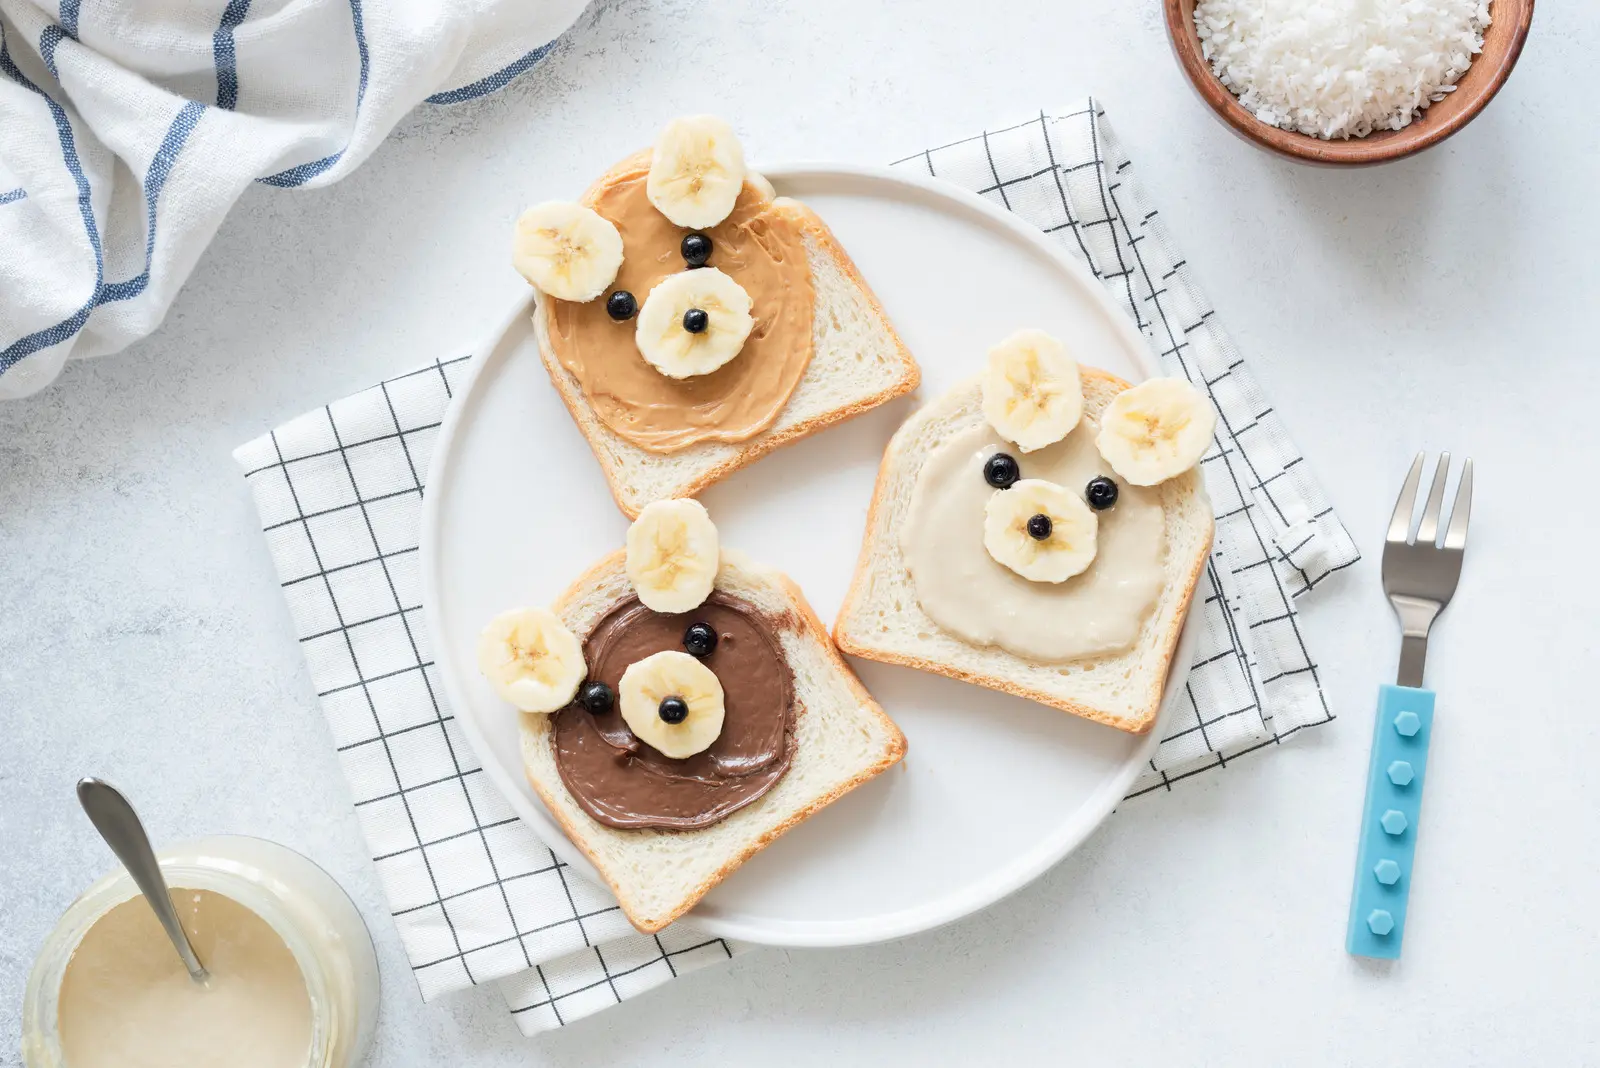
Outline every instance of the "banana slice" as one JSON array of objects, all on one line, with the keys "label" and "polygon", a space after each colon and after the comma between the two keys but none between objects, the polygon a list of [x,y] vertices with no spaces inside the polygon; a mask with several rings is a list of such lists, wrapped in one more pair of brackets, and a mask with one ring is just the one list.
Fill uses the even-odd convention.
[{"label": "banana slice", "polygon": [[1098,517],[1081,498],[1055,483],[1036,479],[1025,479],[993,494],[985,508],[984,544],[993,559],[1030,581],[1059,583],[1086,570],[1097,554]]},{"label": "banana slice", "polygon": [[709,228],[723,221],[732,211],[747,173],[742,146],[727,121],[707,115],[677,117],[664,128],[655,142],[646,188],[648,200],[677,226],[699,229]]},{"label": "banana slice", "polygon": [[1102,413],[1095,447],[1116,473],[1134,486],[1154,486],[1193,467],[1208,449],[1213,437],[1217,415],[1208,398],[1185,380],[1172,378],[1152,378],[1117,395]]},{"label": "banana slice", "polygon": [[585,302],[599,296],[612,284],[623,261],[623,241],[615,225],[591,209],[572,202],[551,201],[527,209],[517,220],[513,249],[513,264],[526,280],[545,293],[562,300]]},{"label": "banana slice", "polygon": [[987,369],[982,382],[984,416],[998,434],[1028,453],[1061,440],[1077,425],[1082,413],[1083,399],[1079,367],[1059,341],[1040,330],[1020,330],[989,350]]},{"label": "banana slice", "polygon": [[587,672],[580,642],[553,613],[540,607],[508,610],[495,617],[481,632],[477,650],[479,669],[502,698],[524,712],[552,713],[569,704]]},{"label": "banana slice", "polygon": [[688,653],[668,649],[630,664],[619,681],[619,706],[622,717],[634,735],[671,759],[683,759],[708,749],[721,733],[725,716],[724,691],[716,673]]},{"label": "banana slice", "polygon": [[717,268],[703,267],[668,276],[650,291],[637,317],[636,344],[642,356],[659,372],[676,380],[711,373],[735,358],[754,326],[751,297],[738,283]]},{"label": "banana slice", "polygon": [[703,505],[689,498],[655,501],[645,507],[627,532],[625,570],[644,606],[664,614],[688,612],[702,604],[711,593],[719,565],[719,535]]}]

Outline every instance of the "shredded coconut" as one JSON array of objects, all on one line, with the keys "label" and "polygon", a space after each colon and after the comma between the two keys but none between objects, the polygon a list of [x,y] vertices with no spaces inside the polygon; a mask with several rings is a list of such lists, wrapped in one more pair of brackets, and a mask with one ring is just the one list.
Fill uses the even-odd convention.
[{"label": "shredded coconut", "polygon": [[1325,139],[1361,138],[1375,130],[1399,130],[1448,93],[1482,48],[1484,31],[1490,23],[1489,0],[1199,0],[1193,14],[1204,54],[1220,81],[1262,122]]}]

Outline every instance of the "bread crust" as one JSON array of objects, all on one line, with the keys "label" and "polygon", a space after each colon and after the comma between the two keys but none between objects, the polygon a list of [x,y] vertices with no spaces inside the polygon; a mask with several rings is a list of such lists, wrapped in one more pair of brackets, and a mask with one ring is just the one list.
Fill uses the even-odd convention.
[{"label": "bread crust", "polygon": [[[1157,638],[1163,669],[1150,683],[1140,715],[1131,719],[1000,676],[970,670],[941,661],[875,648],[850,631],[849,622],[860,606],[865,583],[885,549],[879,542],[879,516],[900,458],[898,448],[910,418],[890,441],[880,464],[856,569],[832,630],[834,642],[843,652],[862,658],[938,674],[1033,701],[1136,735],[1148,734],[1157,719],[1171,662],[1214,536],[1214,516],[1207,515],[1208,530],[1202,548],[1197,550],[1183,577],[1182,609]],[[1086,385],[1101,382],[1119,392],[1132,387],[1124,379],[1097,368],[1083,367],[1079,370]],[[940,629],[936,623],[929,619],[929,626]]]},{"label": "bread crust", "polygon": [[[786,575],[771,569],[760,569],[786,597],[797,630],[822,647],[835,670],[840,673],[862,709],[878,719],[891,738],[881,759],[751,842],[691,890],[667,916],[644,917],[625,887],[618,883],[578,826],[556,802],[553,787],[566,788],[558,782],[547,786],[528,774],[529,783],[571,842],[590,860],[617,898],[632,926],[645,933],[656,933],[681,916],[747,860],[795,826],[903,759],[907,746],[904,734],[865,688],[838,651],[826,628],[795,583]],[[592,588],[624,568],[625,549],[608,554],[582,574],[551,606],[559,617]],[[704,832],[696,830],[668,831],[686,836]],[[802,704],[797,714],[804,716],[809,712]],[[642,831],[623,831],[619,833],[653,833]]]},{"label": "bread crust", "polygon": [[[773,451],[852,418],[916,389],[921,379],[921,370],[857,267],[824,222],[805,205],[783,197],[773,201],[779,210],[791,215],[858,288],[885,332],[893,339],[902,370],[895,382],[883,390],[780,430],[764,430],[742,443],[714,443],[737,447],[737,452],[674,490],[673,496],[691,497]],[[575,378],[560,363],[549,343],[544,295],[535,289],[534,323],[541,359],[562,401],[589,444],[620,510],[632,520],[649,501],[633,499],[617,466],[598,444],[602,440],[621,440],[593,412]],[[618,162],[587,189],[579,202],[592,208],[599,194],[612,182],[646,164],[652,150],[643,149]],[[702,443],[659,455],[679,457],[707,444]]]}]

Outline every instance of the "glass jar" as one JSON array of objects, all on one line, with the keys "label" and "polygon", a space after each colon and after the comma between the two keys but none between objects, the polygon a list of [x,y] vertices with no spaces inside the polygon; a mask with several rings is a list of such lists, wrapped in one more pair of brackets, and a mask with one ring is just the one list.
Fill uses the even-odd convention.
[{"label": "glass jar", "polygon": [[[169,887],[212,891],[232,899],[258,915],[274,930],[291,952],[306,983],[312,1014],[312,1037],[306,1068],[356,1068],[371,1043],[379,1005],[379,976],[374,948],[368,931],[350,898],[328,874],[307,858],[281,845],[245,836],[213,836],[157,851]],[[121,868],[94,884],[69,907],[47,939],[33,967],[24,996],[22,1051],[26,1068],[66,1068],[58,1029],[58,999],[68,961],[90,927],[111,909],[139,893],[130,876]]]}]

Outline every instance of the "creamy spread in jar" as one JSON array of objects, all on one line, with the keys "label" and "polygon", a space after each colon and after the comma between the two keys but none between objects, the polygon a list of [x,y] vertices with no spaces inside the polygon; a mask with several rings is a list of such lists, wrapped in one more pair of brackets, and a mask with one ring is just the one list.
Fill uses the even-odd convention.
[{"label": "creamy spread in jar", "polygon": [[312,1050],[312,1008],[305,979],[285,942],[261,917],[228,897],[209,890],[173,888],[172,897],[180,919],[211,976],[204,986],[192,980],[146,901],[138,896],[116,905],[90,927],[68,962],[59,996],[59,1033],[67,1064],[73,1068],[135,1068],[182,1065],[192,1068],[303,1068]]},{"label": "creamy spread in jar", "polygon": [[180,919],[211,979],[209,986],[195,984],[126,870],[119,868],[89,888],[68,908],[46,939],[29,975],[22,1007],[21,1063],[31,1068],[209,1068],[354,1068],[365,1059],[377,1022],[379,995],[378,961],[360,913],[334,880],[310,860],[282,846],[254,838],[223,835],[163,848],[156,852]]},{"label": "creamy spread in jar", "polygon": [[651,204],[645,191],[650,159],[646,152],[621,168],[584,202],[615,225],[624,242],[623,261],[610,291],[627,290],[641,305],[661,279],[687,269],[681,250],[682,237],[692,232],[705,233],[713,242],[709,263],[734,279],[750,295],[755,325],[736,357],[714,372],[685,379],[668,378],[646,362],[637,349],[634,320],[614,321],[607,312],[605,296],[582,304],[550,298],[544,301],[548,339],[555,358],[574,376],[597,417],[616,434],[646,450],[665,453],[706,441],[742,442],[773,424],[803,377],[812,357],[814,289],[800,221],[794,212],[775,205],[761,188],[747,180],[730,215],[714,227],[696,232],[673,224]]},{"label": "creamy spread in jar", "polygon": [[[1156,488],[1132,487],[1116,477],[1094,447],[1098,424],[1088,414],[1061,442],[1024,454],[983,424],[960,432],[936,450],[921,469],[900,535],[901,548],[922,608],[941,627],[970,644],[997,647],[1037,661],[1061,663],[1120,652],[1134,644],[1165,583],[1165,519]],[[994,559],[984,546],[985,505],[997,490],[984,480],[984,463],[996,452],[1006,452],[1018,460],[1023,478],[1049,480],[1080,496],[1091,479],[1101,475],[1115,479],[1119,492],[1115,506],[1098,513],[1097,555],[1086,571],[1059,583],[1028,581]]]}]

